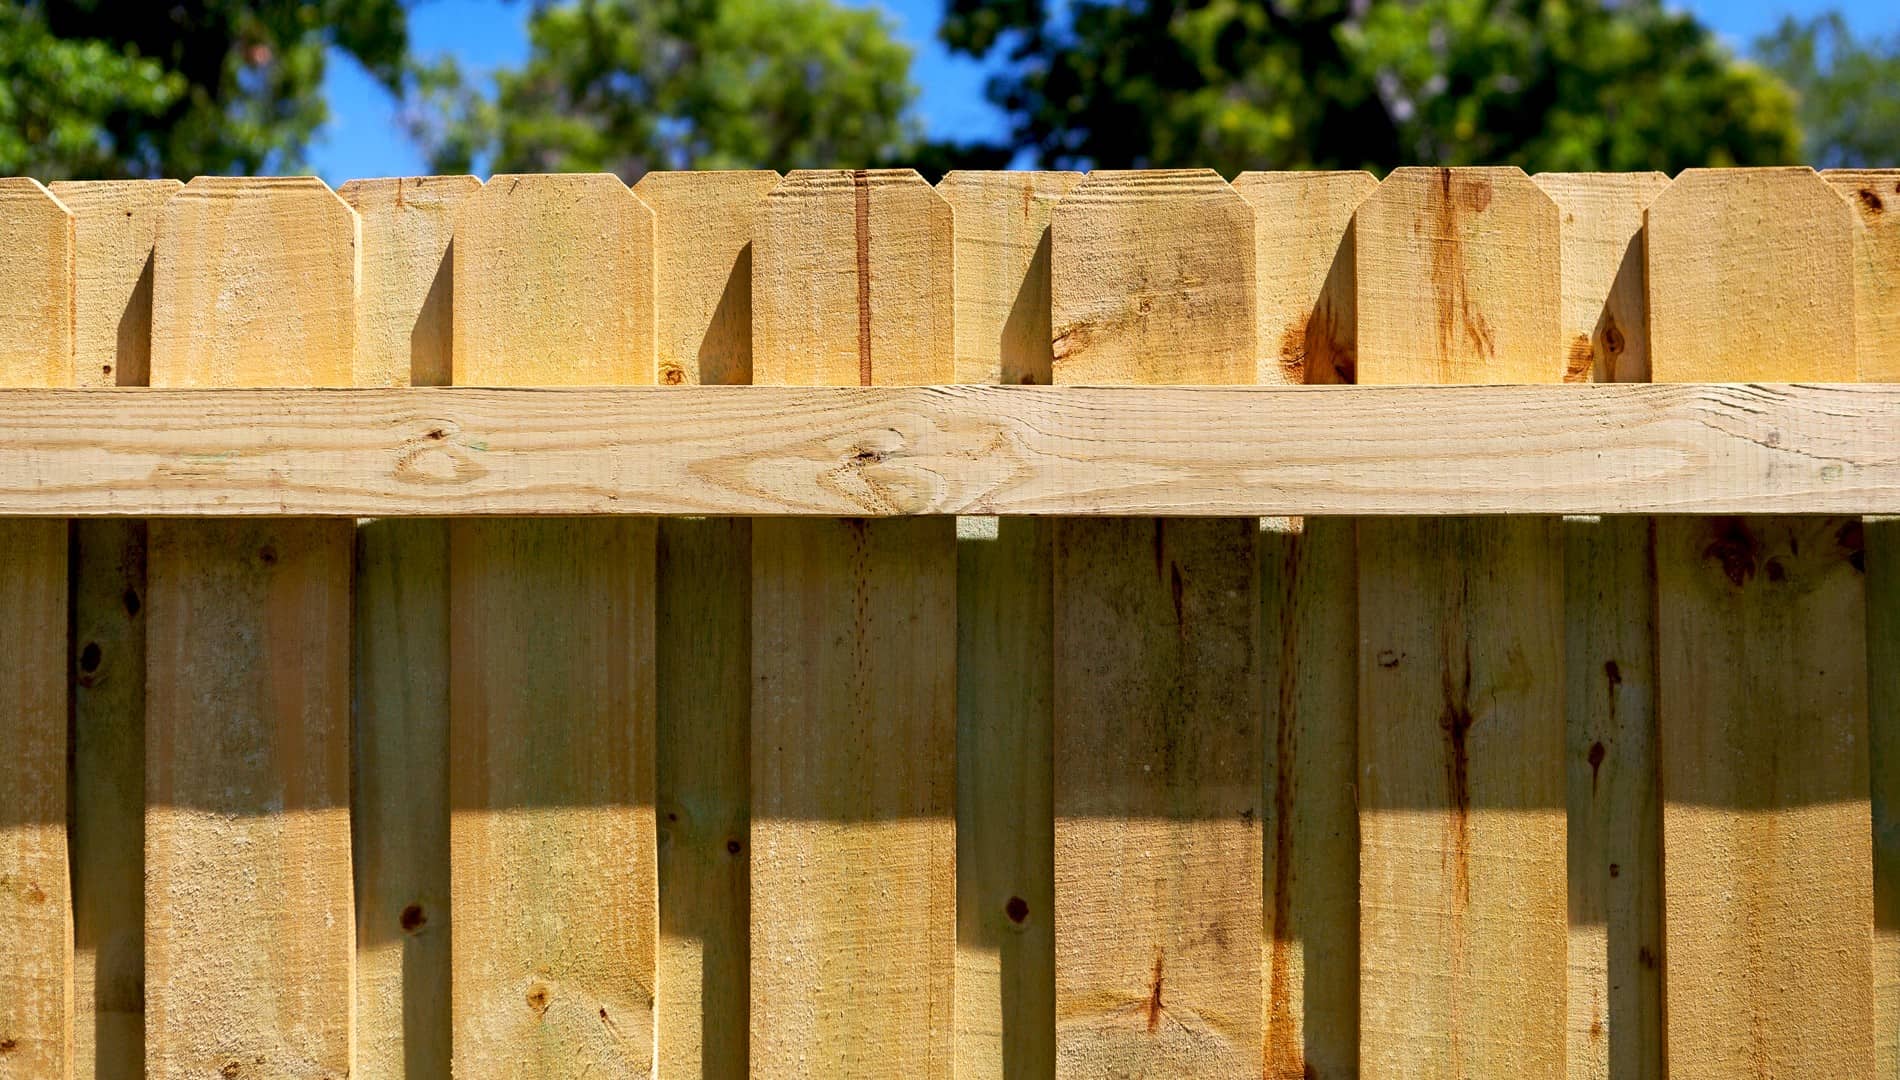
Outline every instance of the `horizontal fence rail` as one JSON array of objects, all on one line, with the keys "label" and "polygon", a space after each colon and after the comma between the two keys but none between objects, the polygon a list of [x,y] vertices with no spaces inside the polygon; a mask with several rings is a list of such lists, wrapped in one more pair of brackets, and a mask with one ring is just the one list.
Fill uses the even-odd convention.
[{"label": "horizontal fence rail", "polygon": [[74,517],[698,515],[891,517],[920,515],[1203,516],[1494,514],[1900,514],[1900,386],[1603,384],[1582,386],[1412,387],[944,387],[95,391],[0,390],[0,515]]},{"label": "horizontal fence rail", "polygon": [[334,191],[312,177],[0,184],[0,1080],[511,1080],[516,1077],[1605,1080],[1900,1076],[1900,518],[1900,363],[1900,172],[1763,169],[1529,176],[1509,167],[1391,172],[954,172],[933,185],[911,169],[356,179]]}]

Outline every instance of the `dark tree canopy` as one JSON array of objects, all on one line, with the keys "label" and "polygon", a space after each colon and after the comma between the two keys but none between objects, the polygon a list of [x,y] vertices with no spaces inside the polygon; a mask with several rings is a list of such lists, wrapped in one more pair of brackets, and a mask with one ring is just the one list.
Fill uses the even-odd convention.
[{"label": "dark tree canopy", "polygon": [[0,4],[0,173],[35,175],[41,179],[293,171],[301,167],[309,140],[328,114],[320,92],[328,47],[335,45],[358,58],[385,86],[399,87],[407,50],[406,15],[402,0],[266,0],[247,4],[224,0],[36,0]]},{"label": "dark tree canopy", "polygon": [[1801,157],[1794,98],[1773,74],[1733,56],[1694,18],[1646,0],[1072,0],[1061,19],[1045,0],[948,0],[941,36],[952,48],[1003,62],[989,94],[1011,117],[1014,139],[1049,165],[1141,166],[1208,165],[1224,170],[1319,167],[1388,169],[1403,164],[1517,163],[1530,170],[1675,169],[1693,165],[1787,163]]}]

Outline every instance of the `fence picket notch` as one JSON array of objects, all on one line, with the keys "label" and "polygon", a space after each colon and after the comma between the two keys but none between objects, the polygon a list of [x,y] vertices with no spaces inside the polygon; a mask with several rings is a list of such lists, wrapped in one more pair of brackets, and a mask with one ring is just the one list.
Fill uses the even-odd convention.
[{"label": "fence picket notch", "polygon": [[[1257,570],[1252,519],[1062,519],[1055,525],[1053,717],[1056,1033],[1057,1077],[1112,1074],[1259,1075],[1263,1062],[1261,767]],[[1058,204],[1052,220],[1053,381],[1252,383],[1256,377],[1253,209],[1216,174],[1207,170],[1093,172]]]},{"label": "fence picket notch", "polygon": [[[356,1073],[369,1079],[448,1075],[451,1055],[451,935],[449,895],[448,534],[444,521],[422,519],[363,521],[357,526],[353,601],[355,721],[352,823],[356,896]],[[456,209],[482,182],[467,175],[349,180],[337,192],[360,215],[362,272],[355,368],[358,384],[380,386],[447,385],[451,375],[452,231]]]},{"label": "fence picket notch", "polygon": [[[1557,1080],[1565,1075],[1565,968],[1566,964],[1563,553],[1557,521],[1547,518],[1432,518],[1359,521],[1359,791],[1361,846],[1361,1072],[1451,1078],[1500,1075]],[[1552,360],[1560,340],[1559,215],[1553,202],[1516,168],[1395,170],[1359,209],[1355,223],[1359,383],[1558,382],[1563,372]]]},{"label": "fence picket notch", "polygon": [[[1864,519],[1868,626],[1871,807],[1874,823],[1876,1054],[1877,1076],[1900,1076],[1900,518]],[[1856,348],[1860,379],[1865,382],[1900,382],[1900,169],[1827,171],[1821,174],[1857,212],[1855,279]]]},{"label": "fence picket notch", "polygon": [[[951,517],[917,517],[897,521],[760,519],[753,524],[752,582],[751,1069],[756,1076],[951,1076],[955,939],[955,541]],[[952,210],[914,170],[794,171],[768,197],[755,225],[753,269],[753,382],[766,385],[942,383],[954,375]]]},{"label": "fence picket notch", "polygon": [[1351,220],[1356,207],[1377,187],[1377,179],[1365,171],[1251,172],[1236,175],[1232,186],[1254,208],[1257,290],[1258,383],[1267,384],[1348,384],[1353,381],[1356,353]]},{"label": "fence picket notch", "polygon": [[[455,1073],[459,1075],[510,1075],[546,1071],[646,1077],[654,1072],[658,873],[654,813],[654,524],[650,518],[453,521],[450,526],[450,843]],[[495,176],[461,205],[454,236],[452,365],[456,384],[653,384],[655,376],[654,213],[617,178],[608,174]]]},{"label": "fence picket notch", "polygon": [[[144,1073],[143,1027],[144,809],[146,526],[141,520],[79,521],[72,524],[73,688],[71,849],[73,862],[75,961],[74,1076],[79,1080],[142,1080]],[[149,384],[154,244],[161,207],[184,185],[175,180],[59,181],[49,187],[74,214],[76,248],[74,299],[74,372],[78,386],[141,386]]]},{"label": "fence picket notch", "polygon": [[[660,903],[658,1027],[660,1075],[739,1077],[747,1074],[749,926],[750,686],[751,521],[744,518],[663,518],[657,525],[657,789]],[[655,211],[659,382],[664,385],[746,384],[751,381],[752,231],[766,194],[780,181],[776,171],[649,172],[633,188]]]},{"label": "fence picket notch", "polygon": [[[1051,704],[1051,524],[1028,519],[964,518],[958,521],[957,710],[957,873],[956,1070],[959,1077],[1044,1076],[1052,1071],[1054,1058]],[[1076,172],[960,170],[949,173],[936,187],[955,212],[956,378],[959,383],[1048,384],[1051,380],[1049,223],[1055,205],[1083,176]]]},{"label": "fence picket notch", "polygon": [[[1358,833],[1355,801],[1357,594],[1354,527],[1348,518],[1265,519],[1259,534],[1264,732],[1264,857],[1266,1077],[1279,1080],[1353,1073],[1358,1066],[1358,965],[1341,960],[1358,956]],[[1235,177],[1234,187],[1254,209],[1260,362],[1257,379],[1264,383],[1351,383],[1356,363],[1351,215],[1378,182],[1365,172],[1248,172]]]},{"label": "fence picket notch", "polygon": [[[239,1069],[309,1080],[349,1073],[352,1044],[353,916],[349,811],[349,608],[352,529],[346,520],[280,519],[268,521],[154,521],[149,529],[146,754],[146,1056],[149,1075],[166,1080]],[[157,229],[153,278],[151,381],[156,387],[349,385],[354,344],[358,229],[355,213],[316,178],[199,178],[164,204]]]},{"label": "fence picket notch", "polygon": [[[1666,1058],[1672,1078],[1723,1077],[1740,1074],[1861,1076],[1874,1070],[1872,959],[1873,877],[1869,796],[1867,628],[1862,525],[1856,518],[1658,518],[1657,529],[1659,759],[1663,808]],[[1652,372],[1657,382],[1766,378],[1852,381],[1855,374],[1854,215],[1844,200],[1809,169],[1687,170],[1650,204],[1646,225]]]},{"label": "fence picket notch", "polygon": [[[0,519],[0,550],[7,553],[0,583],[0,746],[6,746],[9,760],[0,772],[0,963],[9,989],[0,998],[0,1077],[70,1077],[74,1045],[74,935],[67,828],[67,528],[61,519]],[[0,385],[45,387],[73,385],[74,218],[62,202],[33,179],[0,178],[0,285],[9,301],[0,312]]]},{"label": "fence picket notch", "polygon": [[[1659,806],[1656,787],[1654,584],[1650,520],[1629,515],[1565,520],[1566,646],[1570,938],[1568,1070],[1573,1080],[1647,1079],[1661,1076],[1661,887]],[[1653,173],[1543,173],[1533,177],[1562,213],[1561,257],[1566,382],[1648,382],[1649,375],[1647,310],[1643,263],[1643,211],[1669,178]]]}]

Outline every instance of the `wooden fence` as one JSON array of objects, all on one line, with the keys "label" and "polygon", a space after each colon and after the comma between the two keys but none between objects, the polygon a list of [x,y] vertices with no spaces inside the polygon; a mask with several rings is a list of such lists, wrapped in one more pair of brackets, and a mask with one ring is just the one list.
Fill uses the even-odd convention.
[{"label": "wooden fence", "polygon": [[1900,382],[1900,173],[1780,169],[1567,176],[1477,168],[1366,173],[953,173],[933,188],[911,171],[512,176],[374,180],[0,181],[0,382],[0,853],[0,1078],[876,1077],[1669,1078],[1900,1077],[1900,526],[1869,514],[1900,512],[1900,389],[1809,384]]}]

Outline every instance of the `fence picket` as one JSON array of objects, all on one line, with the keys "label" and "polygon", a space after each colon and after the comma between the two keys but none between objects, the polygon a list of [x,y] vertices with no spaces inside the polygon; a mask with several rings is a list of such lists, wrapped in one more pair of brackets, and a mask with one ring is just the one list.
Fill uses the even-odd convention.
[{"label": "fence picket", "polygon": [[[351,525],[343,520],[274,519],[269,521],[157,520],[149,527],[146,755],[146,1056],[149,1075],[162,1080],[246,1071],[301,1080],[346,1074],[351,1067],[353,950],[349,802],[349,616]],[[197,178],[165,204],[155,237],[150,381],[159,387],[349,385],[355,332],[358,224],[354,213],[319,180]]]},{"label": "fence picket", "polygon": [[[1573,1080],[1647,1080],[1661,1075],[1660,821],[1656,785],[1654,585],[1650,521],[1640,516],[1566,519],[1566,653],[1570,941],[1568,1070]],[[1643,273],[1643,211],[1669,179],[1662,173],[1546,173],[1532,177],[1563,213],[1561,258],[1566,381],[1648,382],[1649,374],[1647,310]]]},{"label": "fence picket", "polygon": [[[1056,1075],[1258,1075],[1262,1068],[1261,762],[1255,521],[1244,519],[1066,519],[1056,522],[1054,541],[1054,719]],[[1252,383],[1256,376],[1253,211],[1223,180],[1209,170],[1092,173],[1057,206],[1052,221],[1051,293],[1054,382]]]},{"label": "fence picket", "polygon": [[[1871,807],[1874,823],[1876,1053],[1877,1075],[1900,1076],[1900,518],[1864,518],[1868,633]],[[1828,170],[1821,175],[1848,199],[1858,215],[1855,292],[1856,348],[1861,382],[1900,382],[1900,211],[1900,169],[1877,170]]]},{"label": "fence picket", "polygon": [[[73,686],[71,847],[73,862],[75,960],[74,1075],[78,1080],[143,1080],[144,807],[146,526],[141,520],[79,520],[72,525]],[[74,293],[75,374],[79,386],[148,385],[154,243],[161,208],[183,185],[174,180],[58,181],[49,187],[75,214],[76,266]]]},{"label": "fence picket", "polygon": [[[666,518],[657,525],[657,801],[660,842],[659,1061],[661,1076],[736,1077],[747,1076],[749,822],[751,522],[742,518]],[[764,198],[779,180],[777,172],[649,172],[633,189],[656,213],[658,380],[664,385],[742,384],[751,382],[752,230]]]},{"label": "fence picket", "polygon": [[[8,762],[0,772],[0,963],[10,989],[0,999],[0,1077],[68,1077],[72,1074],[74,1006],[73,912],[69,876],[66,727],[67,528],[59,519],[0,519],[0,550],[6,553],[5,572],[0,576],[0,746],[7,746]],[[0,386],[65,386],[73,384],[72,295],[75,260],[73,215],[36,180],[0,178],[0,292],[8,301],[0,311]]]},{"label": "fence picket", "polygon": [[[654,522],[592,519],[455,520],[450,527],[450,859],[455,1073],[472,1076],[586,1072],[645,1078],[654,1071],[657,922],[657,859],[654,817]],[[618,178],[604,174],[495,176],[462,204],[454,230],[452,377],[459,385],[651,384],[655,378],[653,214]]]},{"label": "fence picket", "polygon": [[[1348,518],[1265,519],[1258,536],[1261,583],[1261,654],[1265,718],[1264,859],[1266,1076],[1273,1080],[1354,1073],[1358,1054],[1358,829],[1355,803],[1357,598],[1354,527]],[[1233,186],[1254,207],[1260,383],[1350,383],[1355,375],[1352,214],[1378,182],[1365,172],[1248,172],[1236,177]]]},{"label": "fence picket", "polygon": [[[1872,962],[1873,881],[1867,738],[1868,681],[1862,528],[1858,518],[1665,518],[1657,520],[1659,755],[1663,809],[1666,1060],[1672,1078],[1725,1077],[1739,1074],[1865,1076],[1874,1070]],[[1807,169],[1687,170],[1649,205],[1646,228],[1651,360],[1655,381],[1855,379],[1853,212],[1827,184]]]},{"label": "fence picket", "polygon": [[[1051,702],[1051,524],[1033,519],[963,518],[958,522],[957,703],[957,869],[956,1072],[960,1078],[1047,1076],[1054,1060]],[[950,172],[936,187],[955,212],[956,378],[960,383],[1047,384],[1051,381],[1049,222],[1056,202],[1083,177],[1078,172],[968,171]]]},{"label": "fence picket", "polygon": [[[447,1075],[451,1050],[451,981],[448,828],[448,535],[444,521],[367,520],[357,526],[353,623],[355,703],[352,820],[357,913],[356,1076],[370,1080]],[[445,385],[451,380],[452,270],[450,247],[455,210],[481,183],[472,176],[353,179],[337,191],[361,218],[361,283],[354,378],[362,385]]]},{"label": "fence picket", "polygon": [[[894,521],[761,519],[753,523],[753,698],[751,867],[751,1065],[754,1075],[947,1077],[951,1074],[955,929],[955,550],[952,518],[918,517]],[[911,170],[792,172],[768,198],[754,230],[754,383],[771,385],[937,383],[953,377],[952,210]],[[877,468],[875,443],[863,447],[867,469]]]},{"label": "fence picket", "polygon": [[[1558,1080],[1565,1074],[1565,854],[1563,724],[1563,550],[1556,520],[1529,518],[1366,519],[1359,522],[1359,751],[1361,854],[1361,1072],[1442,1078],[1502,1075]],[[1360,208],[1355,223],[1359,383],[1556,382],[1563,372],[1553,360],[1560,337],[1559,222],[1556,206],[1519,169],[1397,169]]]}]

